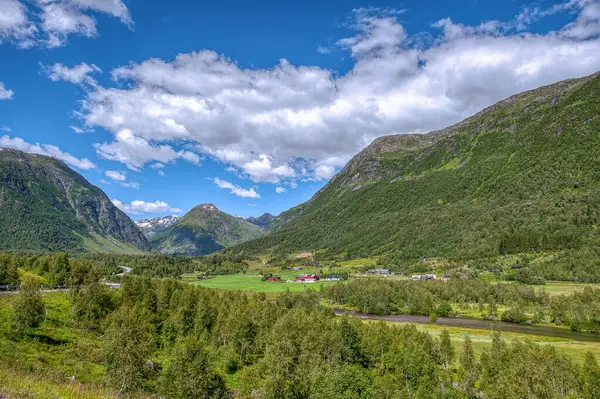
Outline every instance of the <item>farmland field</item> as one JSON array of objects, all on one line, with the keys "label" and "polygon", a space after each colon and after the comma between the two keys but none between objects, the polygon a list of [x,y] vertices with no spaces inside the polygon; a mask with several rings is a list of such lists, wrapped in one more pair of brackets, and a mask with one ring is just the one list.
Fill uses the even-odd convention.
[{"label": "farmland field", "polygon": [[550,294],[548,295],[570,295],[576,292],[581,292],[587,287],[596,289],[600,289],[600,284],[584,283],[558,282],[548,282],[544,285],[540,286],[536,286],[538,290],[544,290]]},{"label": "farmland field", "polygon": [[[261,276],[255,275],[248,275],[239,274],[235,275],[222,275],[195,282],[195,285],[211,288],[225,290],[235,290],[253,292],[278,293],[284,292],[288,290],[292,292],[300,292],[309,289],[318,289],[322,286],[327,286],[338,283],[334,281],[319,281],[315,283],[305,283],[263,282]],[[289,276],[285,273],[277,274],[282,277],[282,281],[295,278],[298,272],[294,272],[294,276]]]}]

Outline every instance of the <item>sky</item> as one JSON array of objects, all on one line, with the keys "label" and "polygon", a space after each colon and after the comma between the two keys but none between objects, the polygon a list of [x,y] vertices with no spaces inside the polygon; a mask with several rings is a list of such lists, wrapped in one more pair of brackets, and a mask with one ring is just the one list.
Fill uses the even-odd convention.
[{"label": "sky", "polygon": [[213,203],[223,211],[247,217],[269,212],[276,214],[307,200],[373,139],[389,134],[423,133],[449,126],[512,94],[569,78],[580,77],[600,71],[600,0],[526,1],[467,0],[395,1],[321,0],[282,1],[82,0],[0,0],[0,146],[58,157],[106,192],[116,205],[135,219],[186,212],[199,203]]}]

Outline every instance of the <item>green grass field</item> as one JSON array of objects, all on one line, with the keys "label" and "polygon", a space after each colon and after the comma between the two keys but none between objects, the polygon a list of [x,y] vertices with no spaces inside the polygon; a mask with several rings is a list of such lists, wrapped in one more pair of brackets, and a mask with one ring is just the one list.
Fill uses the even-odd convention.
[{"label": "green grass field", "polygon": [[600,284],[582,283],[558,282],[547,282],[547,285],[537,286],[536,287],[537,290],[544,290],[551,295],[571,295],[576,292],[583,291],[587,287],[596,289],[600,289]]},{"label": "green grass field", "polygon": [[[223,275],[203,280],[197,281],[193,284],[200,286],[217,289],[226,290],[236,290],[250,292],[281,293],[288,290],[291,292],[301,292],[310,289],[319,289],[323,286],[327,286],[338,283],[334,281],[319,281],[315,283],[305,283],[263,282],[261,276],[255,275],[248,275],[238,274],[236,275]],[[284,281],[288,279],[294,279],[300,272],[293,272],[293,277],[291,273],[283,273],[277,274]]]}]

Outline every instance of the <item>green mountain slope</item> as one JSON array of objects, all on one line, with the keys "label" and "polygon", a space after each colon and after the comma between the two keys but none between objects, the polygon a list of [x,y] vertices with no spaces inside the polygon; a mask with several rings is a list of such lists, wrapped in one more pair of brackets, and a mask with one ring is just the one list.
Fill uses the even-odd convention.
[{"label": "green mountain slope", "polygon": [[157,233],[151,237],[151,244],[161,252],[171,254],[202,255],[211,253],[232,245],[258,237],[262,234],[262,228],[248,222],[242,218],[227,214],[219,210],[213,204],[203,204],[195,207],[175,223],[165,230]]},{"label": "green mountain slope", "polygon": [[276,218],[275,216],[269,213],[264,213],[264,214],[258,217],[252,217],[246,218],[246,221],[250,223],[258,226],[265,230],[268,229],[271,224]]},{"label": "green mountain slope", "polygon": [[513,96],[449,128],[427,134],[397,135],[379,138],[352,159],[342,171],[308,202],[283,213],[271,224],[271,234],[235,247],[231,251],[287,254],[295,251],[325,250],[332,254],[345,253],[350,256],[390,255],[394,259],[415,259],[440,256],[467,259],[502,254],[535,251],[557,251],[575,248],[595,248],[599,242],[597,228],[600,212],[600,74],[566,81]]},{"label": "green mountain slope", "polygon": [[26,153],[12,149],[0,148],[0,250],[85,251],[135,253],[150,249],[148,242],[129,217],[115,207],[103,191],[92,185],[83,177],[71,169],[61,161],[50,157]]}]

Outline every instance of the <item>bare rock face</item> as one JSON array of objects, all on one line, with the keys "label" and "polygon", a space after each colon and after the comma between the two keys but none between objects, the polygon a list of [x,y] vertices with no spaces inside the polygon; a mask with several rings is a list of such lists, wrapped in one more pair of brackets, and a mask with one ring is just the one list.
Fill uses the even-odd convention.
[{"label": "bare rock face", "polygon": [[86,179],[59,160],[50,157],[2,148],[0,154],[0,250],[53,250],[80,251],[91,250],[126,252],[130,249],[143,251],[151,249],[149,243],[131,219],[115,207],[103,191],[89,183]]},{"label": "bare rock face", "polygon": [[165,230],[179,220],[181,216],[171,215],[167,215],[169,216],[164,216],[152,218],[142,219],[135,222],[138,227],[143,232],[146,237],[151,237],[157,233]]}]

